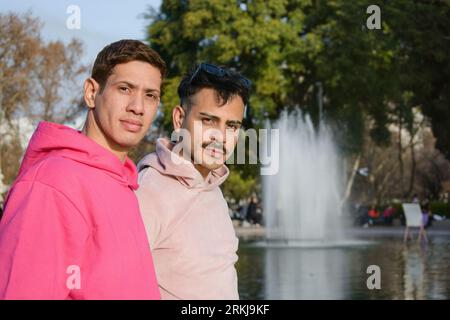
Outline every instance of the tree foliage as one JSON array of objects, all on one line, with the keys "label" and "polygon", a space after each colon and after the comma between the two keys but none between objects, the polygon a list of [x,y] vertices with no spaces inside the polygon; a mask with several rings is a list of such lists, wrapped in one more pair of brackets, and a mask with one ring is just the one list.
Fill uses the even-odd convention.
[{"label": "tree foliage", "polygon": [[420,106],[425,114],[431,118],[438,147],[450,158],[449,64],[448,59],[450,44],[450,6],[448,1],[405,0],[380,2],[382,26],[381,30],[369,30],[365,24],[369,15],[366,11],[371,1],[319,0],[277,0],[273,1],[253,0],[239,1],[217,0],[194,0],[190,1],[164,0],[158,12],[151,9],[147,16],[149,20],[148,38],[152,45],[169,63],[169,75],[163,99],[165,108],[162,123],[167,129],[171,125],[170,111],[177,103],[176,88],[181,76],[197,62],[205,60],[235,68],[243,73],[253,81],[251,124],[260,127],[265,118],[276,119],[282,109],[300,107],[306,109],[317,121],[317,82],[321,83],[324,89],[324,107],[327,117],[336,127],[340,144],[345,152],[358,152],[363,145],[364,124],[367,118],[372,120],[370,135],[377,144],[388,144],[390,140],[389,124],[401,121],[406,127],[411,123],[413,107]]},{"label": "tree foliage", "polygon": [[3,183],[9,185],[16,176],[21,157],[23,153],[24,125],[29,125],[34,120],[43,120],[63,123],[74,119],[82,109],[81,96],[82,83],[80,77],[85,75],[87,67],[80,62],[83,51],[82,43],[75,39],[67,44],[60,41],[45,42],[41,37],[42,22],[30,13],[20,15],[13,13],[2,14],[0,16],[0,160],[0,171],[4,176]]}]

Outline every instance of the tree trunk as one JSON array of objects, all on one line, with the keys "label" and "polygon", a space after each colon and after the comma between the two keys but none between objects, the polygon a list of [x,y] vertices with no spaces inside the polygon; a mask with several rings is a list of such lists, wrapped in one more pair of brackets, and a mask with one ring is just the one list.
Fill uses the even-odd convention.
[{"label": "tree trunk", "polygon": [[361,156],[361,154],[358,154],[357,158],[355,160],[349,180],[347,182],[345,192],[343,197],[341,201],[341,208],[343,207],[346,202],[349,198],[350,197],[352,188],[357,171],[359,167]]},{"label": "tree trunk", "polygon": [[[412,140],[410,144],[411,156],[411,171],[410,176],[409,187],[406,196],[408,198],[410,197],[414,187],[415,176],[416,168],[416,159],[415,155],[414,144]],[[413,137],[410,139],[413,140]]]},{"label": "tree trunk", "polygon": [[403,152],[402,143],[402,121],[401,112],[400,110],[399,119],[399,123],[398,142],[398,153],[399,167],[400,181],[400,185],[401,195],[405,194],[404,190],[404,186],[403,182],[404,178],[404,169],[402,153]]}]

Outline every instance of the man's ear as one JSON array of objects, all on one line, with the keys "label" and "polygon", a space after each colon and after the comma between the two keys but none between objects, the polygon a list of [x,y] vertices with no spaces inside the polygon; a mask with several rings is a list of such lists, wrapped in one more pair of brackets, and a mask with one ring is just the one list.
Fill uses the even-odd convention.
[{"label": "man's ear", "polygon": [[176,132],[180,130],[181,127],[182,129],[183,122],[185,119],[186,113],[184,109],[179,105],[175,106],[172,112],[172,115],[173,125]]},{"label": "man's ear", "polygon": [[100,88],[98,83],[92,78],[87,78],[84,83],[84,100],[87,106],[92,110],[95,106],[95,98],[98,93]]}]

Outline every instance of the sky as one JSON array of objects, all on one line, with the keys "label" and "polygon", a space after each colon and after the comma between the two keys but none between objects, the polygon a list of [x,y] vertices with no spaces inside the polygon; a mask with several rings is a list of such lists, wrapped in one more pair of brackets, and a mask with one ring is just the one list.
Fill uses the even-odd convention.
[{"label": "sky", "polygon": [[[158,10],[162,0],[130,0],[126,1],[108,0],[29,0],[0,0],[0,13],[4,14],[11,11],[17,13],[25,13],[29,11],[41,20],[44,24],[41,34],[44,40],[61,40],[67,44],[73,38],[78,38],[84,43],[84,49],[83,62],[92,65],[98,52],[109,43],[125,38],[143,40],[145,39],[145,28],[148,22],[142,18],[142,14],[148,11],[149,6]],[[68,23],[76,21],[77,10],[79,10],[79,29],[66,27]]]}]

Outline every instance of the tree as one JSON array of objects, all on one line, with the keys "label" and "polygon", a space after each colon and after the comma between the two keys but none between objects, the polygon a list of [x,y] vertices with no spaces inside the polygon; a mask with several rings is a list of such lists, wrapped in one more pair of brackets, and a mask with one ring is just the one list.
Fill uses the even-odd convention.
[{"label": "tree", "polygon": [[390,105],[402,105],[405,92],[413,93],[407,108],[422,106],[426,115],[433,116],[433,129],[438,138],[437,146],[445,145],[446,139],[443,116],[448,122],[448,64],[450,9],[449,2],[416,0],[384,1],[380,4],[382,16],[382,30],[369,30],[366,26],[367,15],[366,10],[371,3],[363,0],[351,1],[338,0],[322,1],[264,1],[260,0],[231,2],[223,0],[208,1],[204,0],[183,1],[167,0],[162,2],[159,12],[153,10],[146,16],[150,20],[148,38],[152,45],[170,62],[169,75],[166,89],[164,126],[170,126],[170,108],[178,103],[175,90],[182,74],[196,62],[207,60],[235,68],[245,73],[254,83],[254,94],[251,101],[256,125],[262,125],[263,118],[277,118],[280,110],[299,106],[306,109],[317,119],[315,86],[318,80],[323,84],[325,95],[325,109],[329,117],[341,130],[343,147],[352,154],[362,147],[364,118],[368,117],[376,122],[370,133],[374,140],[381,144],[389,142]]},{"label": "tree", "polygon": [[38,30],[40,26],[39,21],[29,15],[19,16],[13,14],[1,15],[0,16],[0,128],[2,132],[0,139],[0,170],[3,180],[0,184],[9,184],[17,172],[18,168],[19,157],[22,152],[20,144],[18,141],[18,129],[13,122],[13,118],[19,111],[24,109],[28,104],[30,100],[31,82],[29,75],[31,71],[36,65],[35,53],[39,47],[40,39]]},{"label": "tree", "polygon": [[41,41],[39,32],[41,25],[38,19],[34,18],[29,14],[19,16],[11,13],[9,14],[0,14],[0,113],[0,125],[6,123],[10,124],[13,117],[27,106],[31,97],[30,93],[32,86],[30,74],[37,64],[36,53],[40,46]]},{"label": "tree", "polygon": [[0,133],[0,170],[4,176],[4,183],[8,185],[13,181],[17,173],[23,151],[23,125],[28,124],[35,120],[44,120],[60,122],[66,122],[77,116],[82,106],[80,102],[81,92],[81,82],[78,78],[86,72],[86,66],[80,63],[80,58],[83,52],[81,42],[74,40],[67,45],[59,41],[46,43],[41,39],[40,32],[43,24],[30,13],[19,15],[12,13],[0,14]]},{"label": "tree", "polygon": [[[36,56],[37,64],[32,70],[34,102],[26,114],[32,118],[48,121],[63,123],[71,120],[79,113],[83,106],[80,102],[81,96],[81,88],[82,80],[81,76],[85,76],[87,72],[87,67],[79,62],[81,56],[83,52],[82,43],[76,39],[72,39],[72,41],[66,45],[60,41],[52,41],[48,43],[42,43]],[[74,88],[80,89],[74,92]]]},{"label": "tree", "polygon": [[[409,90],[413,92],[413,104],[422,106],[423,113],[430,119],[433,132],[436,138],[436,147],[450,160],[450,62],[448,58],[450,50],[450,1],[426,1],[415,0],[408,6],[410,13],[408,22],[412,27],[402,30],[399,25],[397,35],[401,42],[405,44],[404,49],[405,53],[409,58],[405,70],[404,78]],[[403,6],[407,7],[407,2],[403,0]]]},{"label": "tree", "polygon": [[[381,29],[369,30],[366,25],[367,16],[366,8],[373,3],[366,0],[285,0],[267,1],[259,0],[230,2],[225,0],[197,0],[187,1],[163,0],[159,11],[151,10],[147,16],[149,20],[148,39],[153,47],[169,62],[169,74],[163,97],[164,105],[161,125],[169,129],[171,108],[178,103],[176,88],[182,76],[193,64],[204,60],[232,67],[242,72],[253,81],[253,93],[250,103],[252,114],[250,126],[261,127],[266,119],[276,119],[281,110],[299,107],[307,111],[317,124],[319,117],[317,105],[318,82],[324,91],[323,101],[325,118],[334,129],[336,139],[344,155],[358,162],[367,147],[367,135],[378,153],[396,143],[398,151],[397,163],[390,164],[402,172],[400,176],[407,176],[404,166],[402,137],[403,127],[413,138],[415,130],[413,109],[417,108],[430,119],[433,132],[437,138],[436,147],[450,159],[450,90],[449,86],[450,72],[448,54],[450,47],[450,3],[446,1],[411,0],[381,1]],[[413,164],[409,181],[405,183],[403,195],[410,193],[414,185],[415,168]],[[413,143],[407,143],[413,163],[415,158]],[[394,124],[400,127],[398,132],[393,132],[388,128]],[[396,141],[391,134],[399,133]],[[247,170],[253,177],[256,171]]]},{"label": "tree", "polygon": [[227,180],[228,183],[224,184],[223,191],[225,198],[229,199],[229,200],[233,199],[239,201],[240,199],[247,198],[254,193],[258,192],[255,179],[251,178],[247,179],[243,179],[241,175],[238,170],[230,170],[230,174]]},{"label": "tree", "polygon": [[417,156],[417,193],[424,195],[428,195],[431,199],[438,200],[440,195],[443,190],[443,185],[445,181],[450,182],[450,162],[445,159],[444,155],[435,148],[436,140],[432,135],[430,131],[424,135],[424,147]]},{"label": "tree", "polygon": [[299,77],[306,74],[305,68],[298,56],[311,55],[320,48],[320,42],[312,35],[300,36],[304,27],[305,13],[300,9],[309,5],[310,1],[248,1],[232,2],[221,0],[208,1],[204,0],[185,1],[167,0],[162,2],[160,12],[152,11],[146,16],[151,20],[148,30],[148,37],[151,44],[169,62],[169,71],[165,94],[163,98],[165,111],[164,126],[170,126],[170,110],[178,102],[175,90],[182,75],[196,63],[204,60],[234,68],[243,73],[253,81],[253,94],[250,102],[255,120],[254,125],[262,126],[262,120],[267,117],[276,118],[280,110],[289,105],[298,105],[301,101],[297,99],[300,84]]}]

